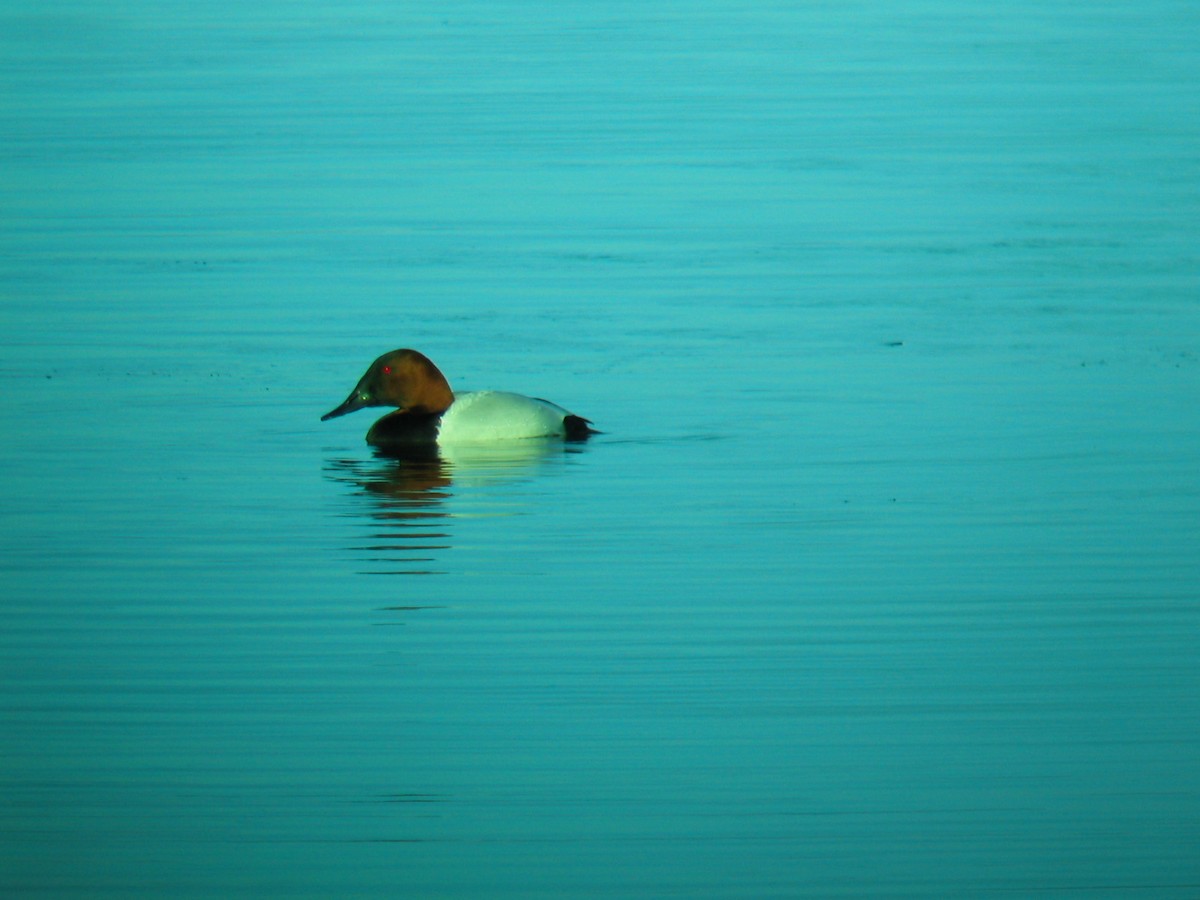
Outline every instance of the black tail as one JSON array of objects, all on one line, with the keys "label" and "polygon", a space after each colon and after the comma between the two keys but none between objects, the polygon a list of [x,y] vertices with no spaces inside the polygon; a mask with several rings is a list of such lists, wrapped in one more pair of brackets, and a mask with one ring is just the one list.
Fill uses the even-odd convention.
[{"label": "black tail", "polygon": [[565,439],[569,441],[582,441],[586,440],[593,434],[599,434],[600,432],[592,428],[590,421],[581,417],[572,414],[564,417]]}]

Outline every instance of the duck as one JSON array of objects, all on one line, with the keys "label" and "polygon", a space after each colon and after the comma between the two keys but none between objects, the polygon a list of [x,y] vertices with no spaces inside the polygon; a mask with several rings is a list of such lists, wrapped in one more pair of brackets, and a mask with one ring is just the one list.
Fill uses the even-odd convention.
[{"label": "duck", "polygon": [[373,361],[345,401],[320,418],[324,422],[366,407],[391,406],[398,408],[377,420],[367,432],[366,443],[381,449],[439,445],[488,443],[536,438],[556,438],[572,442],[583,441],[595,433],[590,421],[546,400],[503,391],[453,392],[446,377],[428,357],[414,349],[402,348],[385,353]]}]

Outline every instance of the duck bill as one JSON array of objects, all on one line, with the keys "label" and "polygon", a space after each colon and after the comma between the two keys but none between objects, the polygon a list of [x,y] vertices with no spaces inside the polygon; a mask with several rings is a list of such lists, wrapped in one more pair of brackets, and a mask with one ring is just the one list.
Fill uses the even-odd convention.
[{"label": "duck bill", "polygon": [[356,389],[342,404],[321,417],[321,421],[325,421],[342,416],[368,405],[363,399],[361,393]]}]

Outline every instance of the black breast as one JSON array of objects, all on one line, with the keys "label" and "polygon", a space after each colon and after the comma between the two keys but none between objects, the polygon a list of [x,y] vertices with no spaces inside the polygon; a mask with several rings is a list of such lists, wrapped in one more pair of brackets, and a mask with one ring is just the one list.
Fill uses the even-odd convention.
[{"label": "black breast", "polygon": [[416,414],[399,410],[382,417],[373,424],[366,436],[366,442],[373,446],[384,448],[431,446],[436,444],[441,414]]}]

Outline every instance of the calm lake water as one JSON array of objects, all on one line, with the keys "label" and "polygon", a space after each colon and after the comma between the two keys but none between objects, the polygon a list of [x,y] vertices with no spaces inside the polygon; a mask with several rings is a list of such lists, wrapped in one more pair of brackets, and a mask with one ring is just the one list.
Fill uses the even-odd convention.
[{"label": "calm lake water", "polygon": [[[1198,897],[1200,883],[1200,11],[1189,3],[480,3],[17,3],[0,9],[0,885],[5,897]],[[537,444],[422,461],[378,458],[363,442],[371,411],[321,423],[377,354],[404,345],[427,352],[459,389],[497,388],[547,397],[593,420],[604,433],[585,445]]]}]

